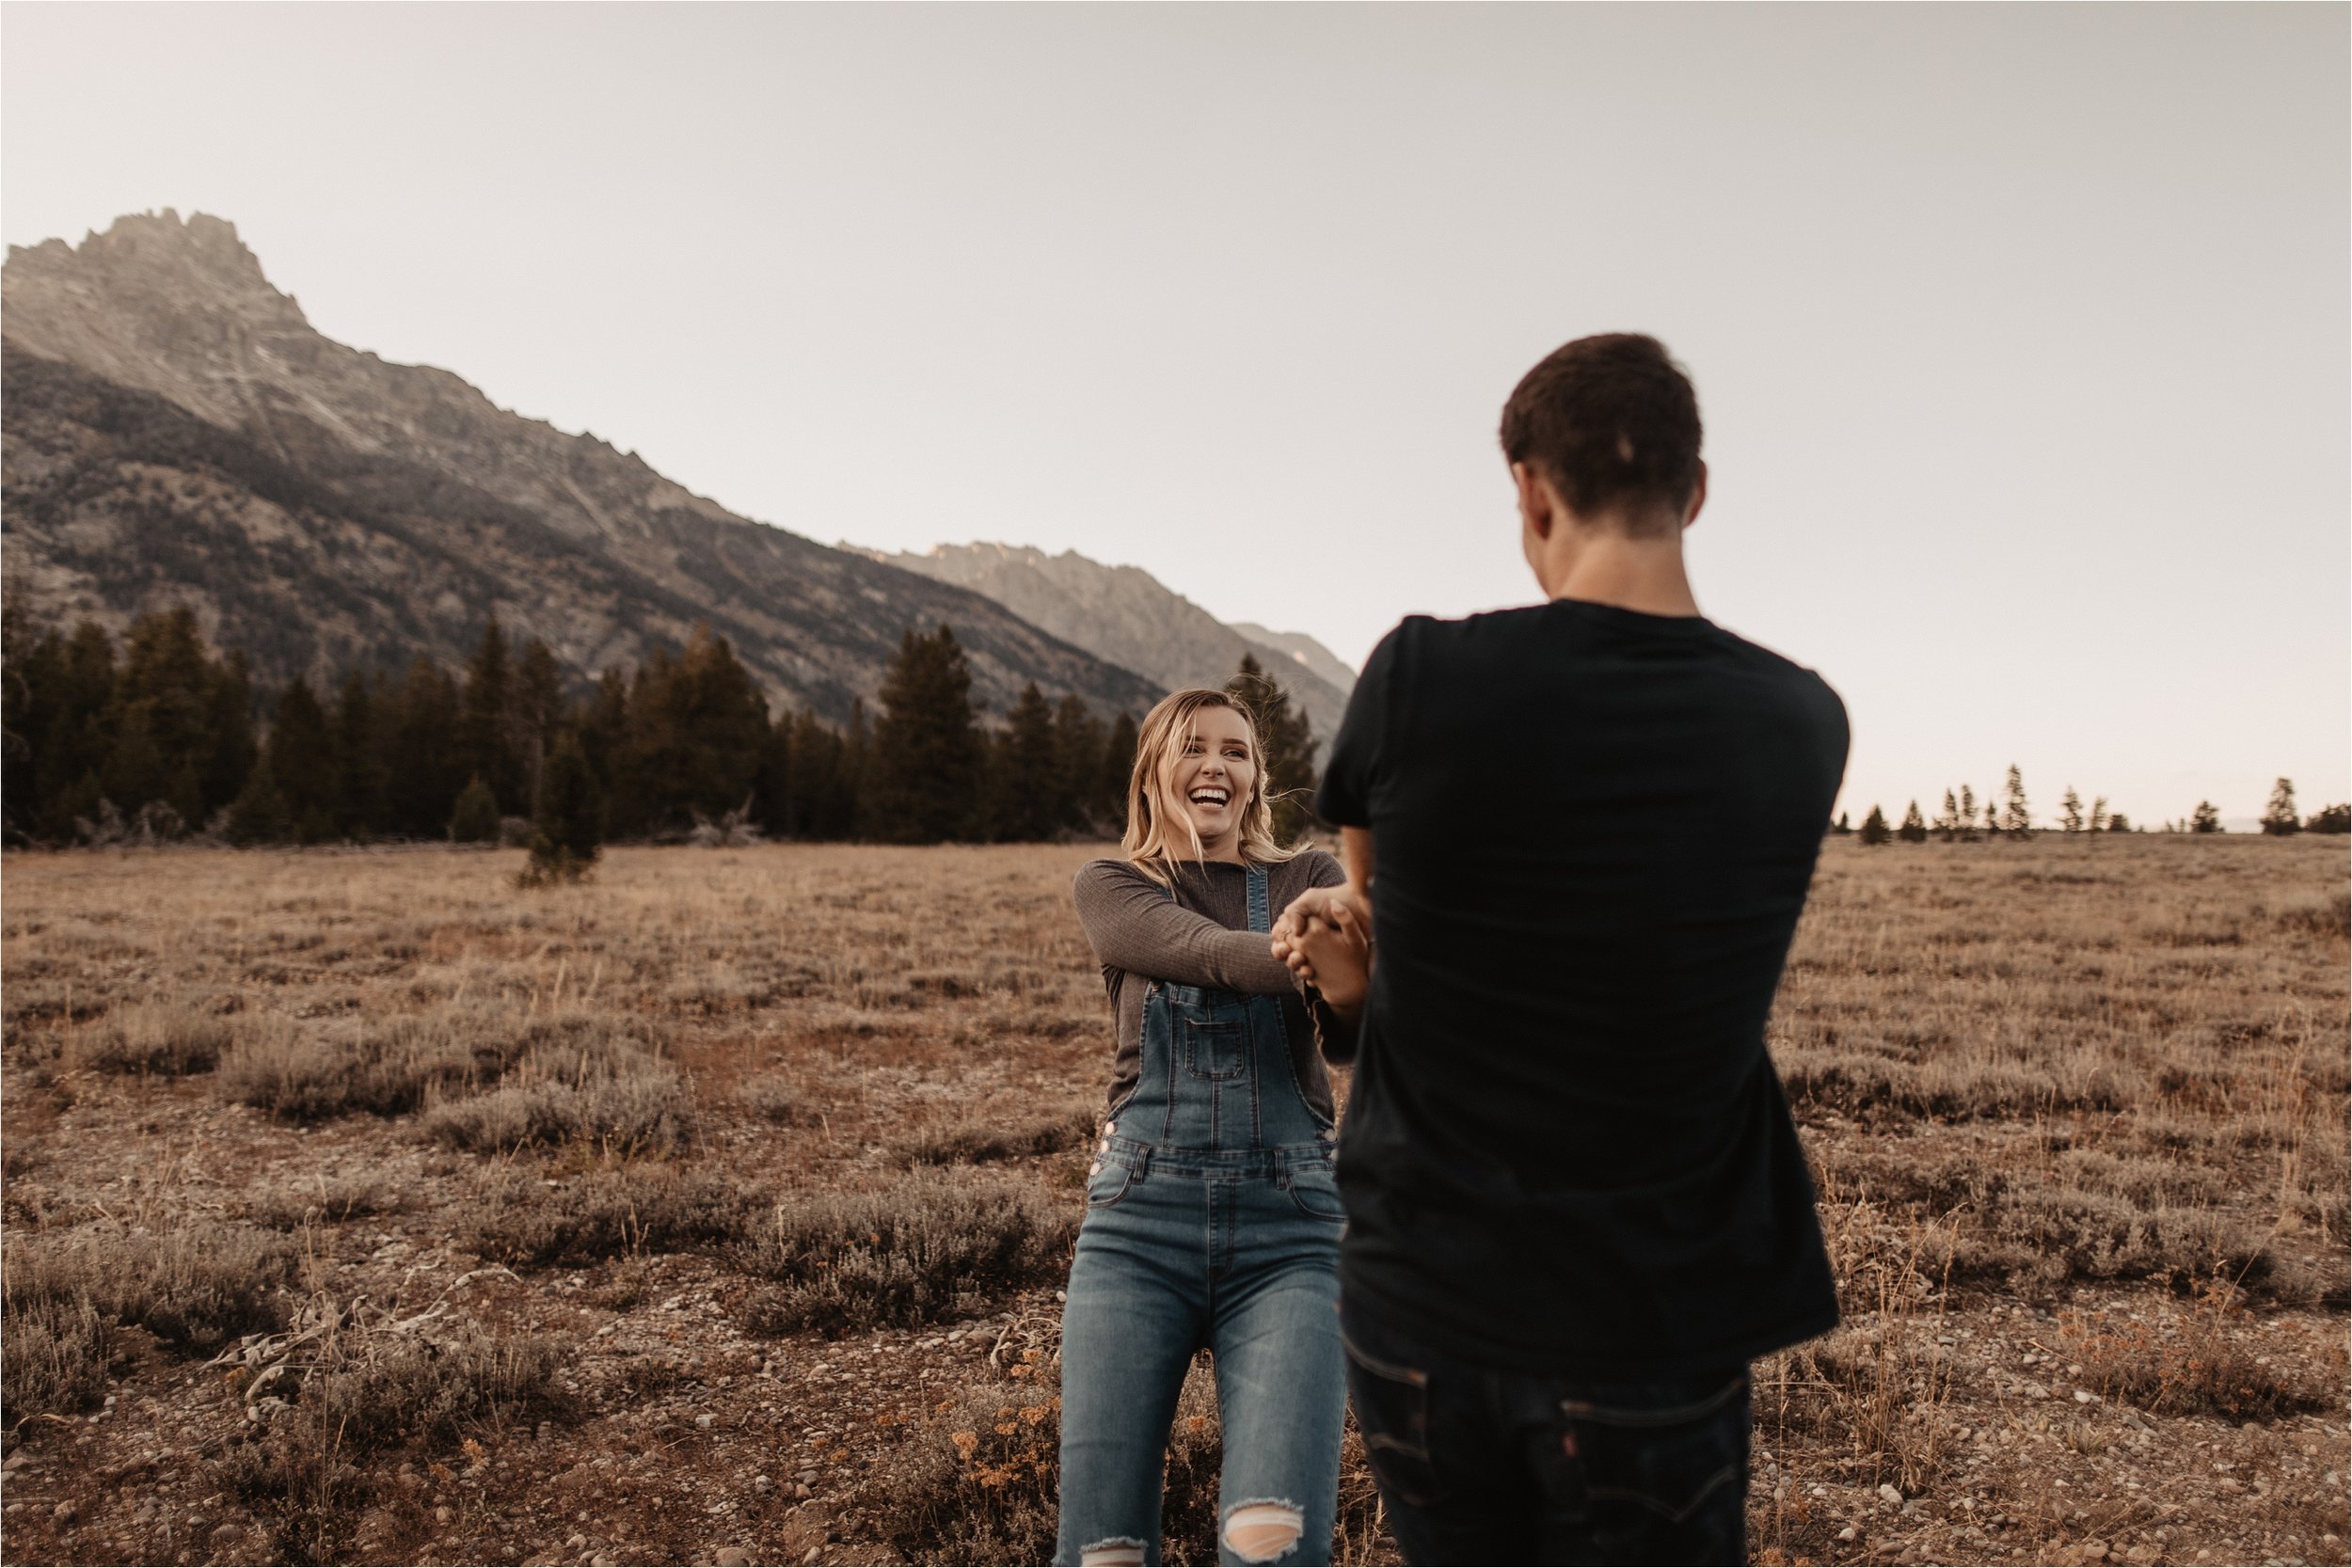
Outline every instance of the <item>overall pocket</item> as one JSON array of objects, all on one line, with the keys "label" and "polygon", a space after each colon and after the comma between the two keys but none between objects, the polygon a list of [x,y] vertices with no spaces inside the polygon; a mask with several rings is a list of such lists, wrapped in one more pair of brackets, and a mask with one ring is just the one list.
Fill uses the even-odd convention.
[{"label": "overall pocket", "polygon": [[1135,1173],[1127,1164],[1120,1160],[1104,1159],[1098,1161],[1089,1172],[1087,1187],[1087,1206],[1090,1210],[1110,1208],[1120,1202],[1127,1195],[1135,1180]]},{"label": "overall pocket", "polygon": [[1283,1183],[1297,1210],[1311,1218],[1336,1223],[1345,1223],[1346,1213],[1336,1181],[1332,1164],[1327,1161],[1295,1164],[1286,1168]]}]

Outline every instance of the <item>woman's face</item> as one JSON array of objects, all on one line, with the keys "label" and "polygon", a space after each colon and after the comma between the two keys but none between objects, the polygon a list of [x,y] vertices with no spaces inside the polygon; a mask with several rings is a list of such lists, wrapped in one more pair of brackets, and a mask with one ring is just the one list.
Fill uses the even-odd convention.
[{"label": "woman's face", "polygon": [[1252,752],[1248,726],[1237,710],[1213,705],[1193,714],[1191,734],[1181,746],[1172,779],[1176,805],[1184,812],[1211,858],[1232,858],[1238,850],[1241,825],[1256,782],[1257,763]]}]

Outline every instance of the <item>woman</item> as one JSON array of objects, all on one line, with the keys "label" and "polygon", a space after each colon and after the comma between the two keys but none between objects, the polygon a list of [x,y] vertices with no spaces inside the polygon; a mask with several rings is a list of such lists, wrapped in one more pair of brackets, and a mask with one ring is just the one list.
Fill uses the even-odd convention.
[{"label": "woman", "polygon": [[1334,1107],[1321,1054],[1346,1060],[1355,1033],[1271,951],[1271,917],[1305,889],[1344,881],[1329,854],[1288,851],[1276,845],[1253,719],[1226,692],[1194,688],[1165,698],[1144,721],[1131,781],[1122,858],[1089,862],[1075,880],[1076,910],[1104,970],[1118,1030],[1110,1109],[1096,1148],[1064,1315],[1060,1520],[1057,1561],[1097,1568],[1158,1561],[1162,1477],[1168,1434],[1186,1369],[1199,1348],[1214,1351],[1223,1434],[1219,1546],[1224,1562],[1327,1563],[1334,1518],[1346,1379],[1337,1323],[1336,1252],[1343,1216],[1331,1171]]}]

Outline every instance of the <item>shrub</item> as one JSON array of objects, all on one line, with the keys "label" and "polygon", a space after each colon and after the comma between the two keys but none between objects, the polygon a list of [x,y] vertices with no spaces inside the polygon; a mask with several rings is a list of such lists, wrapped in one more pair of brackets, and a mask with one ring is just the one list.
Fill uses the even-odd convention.
[{"label": "shrub", "polygon": [[533,1062],[532,1077],[580,1084],[595,1074],[596,1065],[646,1057],[646,1044],[604,1015],[572,1011],[520,1020],[494,1008],[453,1005],[431,1012],[364,1021],[348,1037],[293,1033],[239,1041],[222,1060],[218,1085],[226,1095],[278,1117],[307,1121],[363,1111],[389,1117],[421,1110],[429,1100],[454,1098],[497,1084],[520,1063]]},{"label": "shrub", "polygon": [[914,1325],[977,1305],[985,1293],[1043,1281],[1061,1273],[1077,1223],[1026,1182],[1007,1180],[959,1181],[927,1175],[908,1177],[882,1191],[821,1196],[780,1205],[748,1235],[739,1253],[745,1269],[778,1284],[755,1295],[745,1316],[754,1332],[778,1334],[812,1328],[833,1335],[886,1324]]},{"label": "shrub", "polygon": [[233,1037],[230,1021],[184,1003],[148,1003],[120,1009],[74,1041],[72,1049],[80,1065],[114,1072],[182,1075],[213,1070]]},{"label": "shrub", "polygon": [[111,1347],[109,1328],[87,1293],[29,1302],[20,1309],[12,1303],[5,1315],[5,1333],[0,1333],[0,1421],[12,1430],[23,1430],[24,1421],[36,1416],[72,1414],[95,1402],[103,1388]]},{"label": "shrub", "polygon": [[523,1265],[589,1262],[611,1257],[675,1251],[735,1241],[743,1234],[755,1205],[749,1194],[718,1180],[682,1173],[668,1165],[631,1165],[595,1172],[551,1186],[526,1172],[510,1170],[485,1187],[456,1238],[460,1244],[483,1257]]},{"label": "shrub", "polygon": [[908,1154],[912,1163],[918,1164],[978,1164],[1027,1155],[1045,1155],[1086,1145],[1098,1123],[1097,1107],[1089,1101],[1011,1122],[962,1121],[929,1131]]},{"label": "shrub", "polygon": [[502,820],[494,796],[482,777],[473,776],[457,798],[449,826],[449,834],[453,841],[462,844],[497,844],[501,837]]},{"label": "shrub", "polygon": [[735,1091],[736,1101],[753,1116],[779,1125],[790,1125],[803,1119],[800,1096],[783,1073],[760,1073],[743,1081]]},{"label": "shrub", "polygon": [[184,1350],[210,1351],[235,1335],[273,1325],[275,1289],[292,1275],[295,1251],[284,1238],[251,1227],[199,1222],[156,1235],[96,1226],[12,1243],[0,1272],[0,1291],[11,1333],[20,1316],[42,1306],[69,1307],[84,1302],[103,1317],[138,1326]]},{"label": "shrub", "polygon": [[2229,1321],[2241,1313],[2233,1291],[2224,1284],[2209,1291],[2187,1324],[2158,1326],[2097,1311],[2066,1313],[2061,1318],[2061,1336],[2083,1370],[2082,1381],[2106,1397],[2125,1401],[2155,1415],[2213,1417],[2233,1421],[2266,1421],[2328,1408],[2331,1398],[2324,1386],[2266,1357],[2259,1360],[2229,1337]]},{"label": "shrub", "polygon": [[2276,918],[2288,929],[2302,931],[2325,938],[2343,939],[2352,934],[2352,894],[2339,890],[2331,895],[2294,905],[2280,911]]},{"label": "shrub", "polygon": [[[859,1494],[859,1503],[870,1506],[885,1543],[906,1561],[930,1563],[1041,1562],[1053,1560],[1057,1521],[1060,1398],[1053,1387],[997,1385],[969,1389],[909,1427],[897,1448],[885,1455]],[[1170,1564],[1216,1563],[1221,1435],[1214,1386],[1204,1355],[1185,1381],[1170,1430],[1162,1513],[1163,1560]]]},{"label": "shrub", "polygon": [[485,1094],[446,1101],[432,1108],[422,1120],[426,1133],[452,1148],[502,1152],[586,1139],[623,1153],[670,1149],[684,1140],[687,1117],[684,1090],[676,1069],[616,1031],[591,1022],[529,1045],[499,1086]]},{"label": "shrub", "polygon": [[235,1494],[271,1519],[280,1553],[289,1560],[320,1562],[350,1560],[350,1522],[374,1496],[374,1482],[357,1462],[401,1443],[445,1444],[552,1402],[548,1386],[560,1358],[552,1342],[536,1337],[501,1338],[471,1328],[441,1344],[376,1336],[337,1342],[336,1359],[307,1373],[294,1402],[277,1413],[259,1440],[230,1450],[222,1463],[222,1477]]}]

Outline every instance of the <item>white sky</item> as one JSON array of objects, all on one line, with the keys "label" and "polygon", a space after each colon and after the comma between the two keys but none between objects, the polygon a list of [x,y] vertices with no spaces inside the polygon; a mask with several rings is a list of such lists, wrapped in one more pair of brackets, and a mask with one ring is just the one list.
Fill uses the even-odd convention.
[{"label": "white sky", "polygon": [[992,538],[1139,564],[1223,617],[1310,631],[1353,662],[1404,612],[1463,613],[1531,597],[1492,426],[1518,374],[1561,341],[1599,329],[1656,331],[1699,385],[1715,486],[1691,546],[1701,603],[1717,621],[1820,669],[1847,698],[1857,736],[1845,802],[1859,815],[2021,765],[2042,816],[2069,782],[2153,823],[2208,798],[2241,818],[2287,773],[2306,810],[2352,796],[2352,179],[2346,6],[1984,7],[177,7],[10,5],[0,15],[0,232],[24,245],[166,205],[228,216],[323,332],[392,358],[451,367],[509,407],[602,436],[739,513],[818,538],[898,548]]}]

